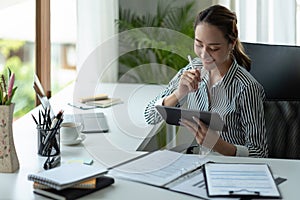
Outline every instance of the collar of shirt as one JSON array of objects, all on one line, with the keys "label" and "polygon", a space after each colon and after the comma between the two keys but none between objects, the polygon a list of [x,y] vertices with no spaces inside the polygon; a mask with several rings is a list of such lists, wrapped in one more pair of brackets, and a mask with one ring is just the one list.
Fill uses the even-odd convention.
[{"label": "collar of shirt", "polygon": [[234,77],[237,71],[239,66],[235,59],[234,60],[231,66],[228,71],[224,76],[220,84],[224,84],[222,85],[226,88],[231,84],[234,79]]}]

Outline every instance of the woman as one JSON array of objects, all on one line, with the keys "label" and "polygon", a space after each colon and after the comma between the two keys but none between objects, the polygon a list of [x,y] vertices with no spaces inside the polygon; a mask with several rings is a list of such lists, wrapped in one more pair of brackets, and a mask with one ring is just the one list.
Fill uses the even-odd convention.
[{"label": "woman", "polygon": [[199,13],[195,20],[194,29],[195,33],[194,46],[194,51],[199,58],[193,59],[193,65],[199,65],[203,70],[196,69],[190,64],[180,70],[177,74],[170,82],[167,88],[146,107],[145,114],[146,121],[150,124],[154,124],[160,122],[162,118],[156,110],[154,105],[174,106],[179,107],[186,103],[188,108],[217,112],[225,122],[228,130],[217,132],[212,130],[199,120],[194,117],[194,121],[188,121],[182,118],[180,123],[193,133],[198,144],[210,147],[214,151],[224,155],[235,156],[268,157],[268,151],[265,130],[263,103],[265,96],[263,88],[249,73],[251,62],[249,58],[244,52],[243,47],[238,38],[237,21],[235,13],[220,5],[214,5]]}]

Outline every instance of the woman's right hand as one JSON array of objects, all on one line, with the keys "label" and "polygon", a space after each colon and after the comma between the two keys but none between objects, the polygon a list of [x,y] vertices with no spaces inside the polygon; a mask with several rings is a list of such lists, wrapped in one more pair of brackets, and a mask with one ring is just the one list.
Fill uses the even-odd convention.
[{"label": "woman's right hand", "polygon": [[191,92],[195,92],[198,88],[199,82],[201,81],[200,72],[198,69],[193,69],[185,71],[183,74],[182,74],[180,79],[178,88],[175,91],[176,98],[179,100],[184,97],[189,93]]}]

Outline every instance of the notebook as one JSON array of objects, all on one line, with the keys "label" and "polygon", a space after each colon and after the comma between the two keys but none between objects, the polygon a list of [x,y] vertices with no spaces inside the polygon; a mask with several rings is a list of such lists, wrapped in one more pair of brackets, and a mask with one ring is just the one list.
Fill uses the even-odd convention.
[{"label": "notebook", "polygon": [[85,103],[87,105],[99,107],[104,108],[109,107],[113,105],[122,103],[122,100],[119,98],[109,98],[101,100],[89,101]]},{"label": "notebook", "polygon": [[[79,183],[72,186],[71,187],[71,188],[84,189],[92,189],[96,188],[96,178],[91,178],[93,179],[89,179],[85,181],[83,181]],[[35,182],[34,181],[33,188],[36,189],[51,189],[51,187]]]},{"label": "notebook", "polygon": [[[71,114],[64,114],[64,122],[77,122],[82,124],[83,126],[82,133],[105,133],[109,131],[109,129],[105,115],[101,112],[94,112],[92,113]],[[34,88],[39,99],[44,109],[45,108],[49,108],[50,110],[50,114],[51,118],[53,118],[55,114],[54,113],[49,100],[45,94],[40,82],[37,76],[35,74],[34,83]]]},{"label": "notebook", "polygon": [[28,180],[45,185],[57,190],[60,190],[71,187],[84,181],[89,179],[98,177],[106,173],[107,173],[107,169],[105,168],[93,166],[82,164],[75,163],[73,164],[65,164],[55,168],[49,170],[43,171],[36,173],[28,174]]},{"label": "notebook", "polygon": [[67,188],[62,190],[48,189],[35,189],[33,190],[35,194],[38,194],[44,196],[49,197],[53,199],[64,200],[73,200],[84,196],[92,193],[99,190],[109,186],[113,184],[114,183],[114,179],[111,177],[102,176],[97,178],[96,179],[96,187],[92,189],[85,189]]}]

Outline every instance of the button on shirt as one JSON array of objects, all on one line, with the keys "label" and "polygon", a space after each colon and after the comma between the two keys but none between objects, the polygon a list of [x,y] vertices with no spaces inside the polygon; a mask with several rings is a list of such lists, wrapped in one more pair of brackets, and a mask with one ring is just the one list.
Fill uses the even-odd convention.
[{"label": "button on shirt", "polygon": [[[223,120],[228,130],[226,131],[219,132],[221,138],[230,143],[236,145],[237,149],[236,156],[267,157],[268,153],[264,116],[263,102],[265,98],[265,94],[263,88],[252,76],[247,70],[238,65],[235,59],[230,68],[221,80],[211,87],[210,88],[210,95],[209,97],[208,77],[207,73],[199,84],[199,89],[195,92],[190,93],[175,106],[179,107],[185,103],[187,103],[188,108],[197,110],[217,112]],[[179,84],[180,78],[184,71],[192,69],[191,65],[188,65],[181,69],[170,82],[165,90],[149,103],[144,112],[147,123],[154,124],[161,122],[163,120],[159,113],[155,110],[155,105],[162,104],[164,98],[172,94]],[[202,66],[200,59],[194,59],[193,64]]]}]

